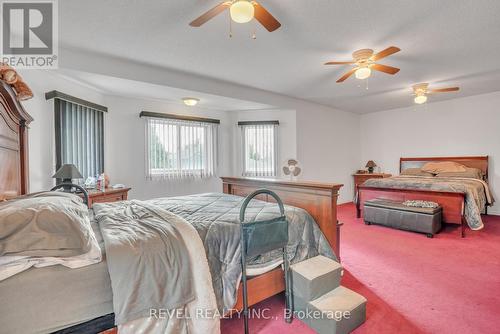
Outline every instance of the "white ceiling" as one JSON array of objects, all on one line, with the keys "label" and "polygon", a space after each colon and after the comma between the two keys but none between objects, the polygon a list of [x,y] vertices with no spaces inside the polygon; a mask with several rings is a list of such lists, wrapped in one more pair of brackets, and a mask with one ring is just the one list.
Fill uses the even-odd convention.
[{"label": "white ceiling", "polygon": [[[500,1],[496,0],[307,0],[261,0],[261,2],[284,26],[271,34],[257,24],[257,40],[250,39],[254,24],[233,25],[234,37],[228,38],[228,16],[223,14],[215,18],[200,28],[191,28],[188,23],[205,11],[218,4],[220,0],[163,0],[135,1],[113,0],[99,1],[59,0],[59,30],[61,46],[124,58],[134,61],[202,75],[312,101],[349,111],[364,113],[413,105],[410,85],[419,82],[429,82],[435,86],[460,85],[460,92],[432,96],[431,101],[478,94],[500,90]],[[369,80],[369,90],[365,88],[364,83],[352,77],[342,84],[334,83],[348,67],[326,67],[321,64],[329,60],[349,60],[352,51],[362,48],[382,49],[392,45],[400,47],[402,51],[380,62],[402,68],[395,77],[377,72]]]},{"label": "white ceiling", "polygon": [[277,108],[273,106],[237,99],[192,91],[178,88],[119,78],[92,73],[70,70],[58,70],[57,74],[67,79],[72,80],[89,87],[95,89],[103,94],[150,100],[155,100],[166,101],[175,104],[183,104],[182,98],[187,97],[194,97],[201,100],[197,107],[204,109],[224,111],[270,110]]}]

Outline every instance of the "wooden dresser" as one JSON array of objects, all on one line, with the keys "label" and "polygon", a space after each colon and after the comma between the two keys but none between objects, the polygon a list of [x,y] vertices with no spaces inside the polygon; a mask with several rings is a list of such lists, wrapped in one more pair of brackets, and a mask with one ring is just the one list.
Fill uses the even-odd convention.
[{"label": "wooden dresser", "polygon": [[128,196],[128,192],[132,189],[130,188],[124,188],[118,189],[106,188],[104,192],[97,190],[88,190],[89,201],[88,205],[90,209],[94,203],[115,202],[120,201],[127,200]]},{"label": "wooden dresser", "polygon": [[354,199],[356,202],[358,193],[358,187],[359,185],[364,183],[366,180],[376,178],[385,178],[393,176],[391,174],[381,173],[356,173],[352,175],[354,180]]}]

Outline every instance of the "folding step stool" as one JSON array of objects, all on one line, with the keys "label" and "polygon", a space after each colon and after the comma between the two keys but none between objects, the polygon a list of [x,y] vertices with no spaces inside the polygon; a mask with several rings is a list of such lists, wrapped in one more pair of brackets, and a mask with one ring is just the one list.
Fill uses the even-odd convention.
[{"label": "folding step stool", "polygon": [[300,319],[319,334],[348,334],[366,321],[366,298],[355,292],[340,285],[342,266],[333,260],[320,255],[292,265],[291,270],[294,309],[298,312],[294,315]]}]

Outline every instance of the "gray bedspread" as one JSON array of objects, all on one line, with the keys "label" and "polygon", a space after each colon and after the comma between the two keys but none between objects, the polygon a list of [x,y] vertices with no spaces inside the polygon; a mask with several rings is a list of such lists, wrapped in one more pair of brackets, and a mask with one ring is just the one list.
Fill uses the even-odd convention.
[{"label": "gray bedspread", "polygon": [[483,228],[483,223],[481,217],[481,212],[486,204],[493,205],[493,200],[488,186],[484,181],[470,178],[438,177],[402,176],[379,179],[369,179],[363,184],[364,186],[385,188],[404,189],[429,190],[434,191],[461,192],[465,193],[465,217],[470,228],[474,230],[478,230]]},{"label": "gray bedspread", "polygon": [[150,316],[150,309],[176,309],[181,308],[196,298],[193,283],[193,273],[187,249],[182,236],[175,226],[174,222],[169,221],[159,208],[155,207],[149,203],[138,201],[127,201],[107,204],[95,204],[93,207],[104,241],[113,294],[113,306],[115,313],[115,323],[120,325],[132,320]]},{"label": "gray bedspread", "polygon": [[[203,242],[208,260],[219,311],[223,312],[232,308],[235,304],[238,285],[241,274],[240,255],[240,240],[239,211],[244,198],[242,197],[218,193],[205,193],[196,195],[148,200],[147,202],[179,215],[185,219],[195,227]],[[336,260],[336,258],[326,239],[312,217],[305,210],[285,205],[285,210],[289,223],[289,244],[286,251],[292,264],[320,254]],[[276,204],[255,200],[248,205],[246,217],[247,221],[270,219],[279,215],[279,210]],[[252,259],[250,265],[255,268],[267,266],[271,263],[279,261],[281,255],[278,250]]]}]

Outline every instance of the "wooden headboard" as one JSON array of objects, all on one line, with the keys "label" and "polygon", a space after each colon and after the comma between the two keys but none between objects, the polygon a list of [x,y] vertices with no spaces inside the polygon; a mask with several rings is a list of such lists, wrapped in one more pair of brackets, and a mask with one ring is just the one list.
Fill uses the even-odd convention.
[{"label": "wooden headboard", "polygon": [[408,158],[400,157],[400,172],[406,169],[411,168],[418,168],[422,167],[425,163],[429,162],[448,161],[456,162],[461,164],[467,167],[480,169],[483,173],[485,182],[488,180],[488,156],[463,156],[459,157],[416,157]]},{"label": "wooden headboard", "polygon": [[28,193],[29,178],[28,180],[28,151],[27,128],[28,124],[33,120],[30,115],[26,112],[18,100],[18,95],[11,85],[0,79],[0,201]]}]

